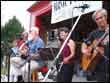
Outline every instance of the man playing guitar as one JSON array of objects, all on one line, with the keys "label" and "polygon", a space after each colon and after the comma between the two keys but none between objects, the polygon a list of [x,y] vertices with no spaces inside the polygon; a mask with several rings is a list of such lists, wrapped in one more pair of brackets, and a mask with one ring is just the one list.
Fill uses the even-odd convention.
[{"label": "man playing guitar", "polygon": [[[108,52],[109,48],[109,24],[107,22],[107,11],[105,9],[102,9],[95,11],[92,16],[93,19],[96,23],[98,27],[99,28],[90,33],[88,38],[87,39],[82,45],[82,52],[84,55],[82,61],[82,68],[86,71],[88,71],[90,66],[91,66],[91,64],[95,65],[94,68],[96,70],[94,70],[96,73],[96,80],[99,82],[109,81],[109,75],[108,70],[109,62],[108,64],[109,60],[108,62],[109,58],[109,52],[108,54],[109,50]],[[97,43],[98,41],[98,46],[97,44],[95,48],[94,49],[94,45],[93,48],[89,48],[90,45],[93,44],[94,40],[96,45],[96,41]],[[91,56],[95,56],[91,54],[93,53],[92,51],[96,52],[96,56],[94,58]],[[84,60],[84,56],[88,57],[88,60]],[[96,60],[95,64],[92,63]],[[105,37],[102,36],[106,35],[105,36]],[[89,64],[87,63],[90,62]],[[92,57],[92,61],[91,59]]]}]

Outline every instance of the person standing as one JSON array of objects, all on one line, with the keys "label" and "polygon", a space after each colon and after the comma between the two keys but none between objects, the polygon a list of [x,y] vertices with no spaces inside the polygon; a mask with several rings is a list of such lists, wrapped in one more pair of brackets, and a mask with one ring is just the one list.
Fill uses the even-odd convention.
[{"label": "person standing", "polygon": [[[74,68],[74,61],[75,53],[75,49],[76,45],[75,47],[75,41],[71,40],[73,39],[68,39],[68,40],[62,51],[62,54],[61,54],[63,58],[63,66],[61,68],[60,72],[59,72],[57,81],[60,82],[72,82],[72,78],[73,74],[74,70],[73,72]],[[59,37],[61,42],[61,46],[62,45],[64,41],[65,41],[68,35],[69,31],[67,27],[63,27],[59,29]]]},{"label": "person standing", "polygon": [[96,23],[98,28],[90,33],[88,38],[84,42],[82,45],[82,53],[87,56],[91,56],[91,49],[87,47],[92,44],[93,44],[94,41],[98,42],[105,33],[108,33],[104,39],[100,41],[97,47],[96,46],[97,53],[96,57],[98,57],[97,60],[95,71],[96,79],[98,82],[108,82],[109,80],[109,72],[108,74],[109,70],[108,69],[109,63],[108,58],[109,60],[109,50],[108,52],[109,48],[109,24],[107,22],[107,11],[104,9],[98,9],[100,10],[96,10],[93,14],[92,17],[95,22]]}]

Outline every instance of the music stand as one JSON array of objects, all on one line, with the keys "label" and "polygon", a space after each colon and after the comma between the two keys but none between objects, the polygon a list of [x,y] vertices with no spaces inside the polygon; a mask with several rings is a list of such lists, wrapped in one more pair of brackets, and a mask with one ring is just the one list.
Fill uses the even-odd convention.
[{"label": "music stand", "polygon": [[4,47],[6,47],[6,50],[9,49],[8,54],[7,58],[8,56],[8,83],[10,80],[10,57],[11,53],[13,53],[12,49],[10,48],[6,40],[4,43],[5,44]]},{"label": "music stand", "polygon": [[53,60],[55,59],[53,58],[57,57],[54,55],[57,55],[59,48],[41,48],[39,49],[40,59],[42,59],[44,61]]}]

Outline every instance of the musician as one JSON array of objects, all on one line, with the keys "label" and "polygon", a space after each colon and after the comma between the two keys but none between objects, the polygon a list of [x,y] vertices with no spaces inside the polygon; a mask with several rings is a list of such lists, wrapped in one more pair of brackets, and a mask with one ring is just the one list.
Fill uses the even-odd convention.
[{"label": "musician", "polygon": [[[59,74],[58,75],[58,82],[71,82],[72,80],[73,73],[74,67],[74,60],[73,60],[75,53],[75,42],[71,39],[69,39],[64,47],[62,51],[62,54],[61,54],[63,58],[63,66],[62,66]],[[59,29],[59,36],[61,44],[61,46],[66,39],[68,35],[69,31],[67,27],[63,27]]]},{"label": "musician", "polygon": [[[86,41],[85,40],[82,46],[82,53],[87,56],[91,56],[92,52],[90,51],[92,50],[87,47],[92,44],[95,39],[97,43],[105,33],[105,32],[109,33],[109,24],[107,22],[107,11],[104,9],[100,9],[98,10],[97,10],[93,13],[92,18],[96,23],[98,28],[89,34],[89,36]],[[97,52],[98,60],[96,64],[96,71],[95,69],[96,75],[96,79],[98,82],[102,82],[103,80],[103,82],[108,81],[109,78],[108,67],[109,51],[108,52],[109,48],[109,35],[107,35],[99,44],[96,48],[98,53]]]},{"label": "musician", "polygon": [[[20,39],[16,38],[18,39],[13,40],[13,48],[11,48],[13,52],[10,58],[10,82],[17,82],[18,79],[17,78],[18,76],[22,76],[21,68],[20,70],[17,66],[19,65],[24,61],[26,61],[22,58],[20,58],[26,56],[26,52],[28,51],[28,48],[26,44],[22,46],[23,47],[19,49],[19,48],[21,44],[17,41]],[[22,43],[24,43],[26,42],[23,42],[21,39]],[[13,56],[13,54],[14,54],[14,55]]]},{"label": "musician", "polygon": [[13,41],[13,45],[12,49],[13,53],[12,54],[14,53],[14,57],[15,56],[19,55],[18,51],[20,47],[23,43],[25,43],[24,39],[23,41],[23,37],[20,33],[19,35],[17,35],[15,39]]},{"label": "musician", "polygon": [[28,37],[28,32],[26,31],[25,30],[22,34],[24,42],[25,41],[27,41]]},{"label": "musician", "polygon": [[[43,40],[39,37],[39,31],[38,27],[32,27],[30,32],[29,35],[28,39],[28,43],[26,44],[28,48],[28,51],[27,51],[24,49],[23,51],[21,46],[20,52],[21,54],[27,57],[31,56],[30,57],[31,61],[30,62],[30,68],[31,72],[36,69],[37,69],[41,68],[44,64],[44,62],[39,58],[38,49],[40,48],[44,48],[44,44]],[[24,65],[24,67],[23,65],[20,69],[23,75],[24,81],[28,81],[28,64],[29,66],[28,60]],[[27,60],[21,57],[15,57],[11,59],[12,64],[15,62],[17,62],[20,66],[25,60]],[[16,65],[13,66],[16,67]]]}]

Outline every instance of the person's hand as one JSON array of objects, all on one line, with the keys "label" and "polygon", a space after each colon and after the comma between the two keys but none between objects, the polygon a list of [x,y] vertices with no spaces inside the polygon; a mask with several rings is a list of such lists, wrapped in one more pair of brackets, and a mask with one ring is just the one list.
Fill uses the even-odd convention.
[{"label": "person's hand", "polygon": [[101,55],[104,55],[104,48],[102,47],[96,47],[97,52]]},{"label": "person's hand", "polygon": [[31,58],[32,60],[36,60],[40,58],[39,54],[31,54]]},{"label": "person's hand", "polygon": [[93,49],[89,46],[87,46],[84,42],[82,45],[82,49],[81,50],[84,56],[85,56],[89,57],[91,54],[91,50]]},{"label": "person's hand", "polygon": [[91,55],[91,50],[89,49],[84,49],[84,55],[89,56]]},{"label": "person's hand", "polygon": [[69,62],[68,58],[67,57],[63,59],[63,63],[66,64]]}]

